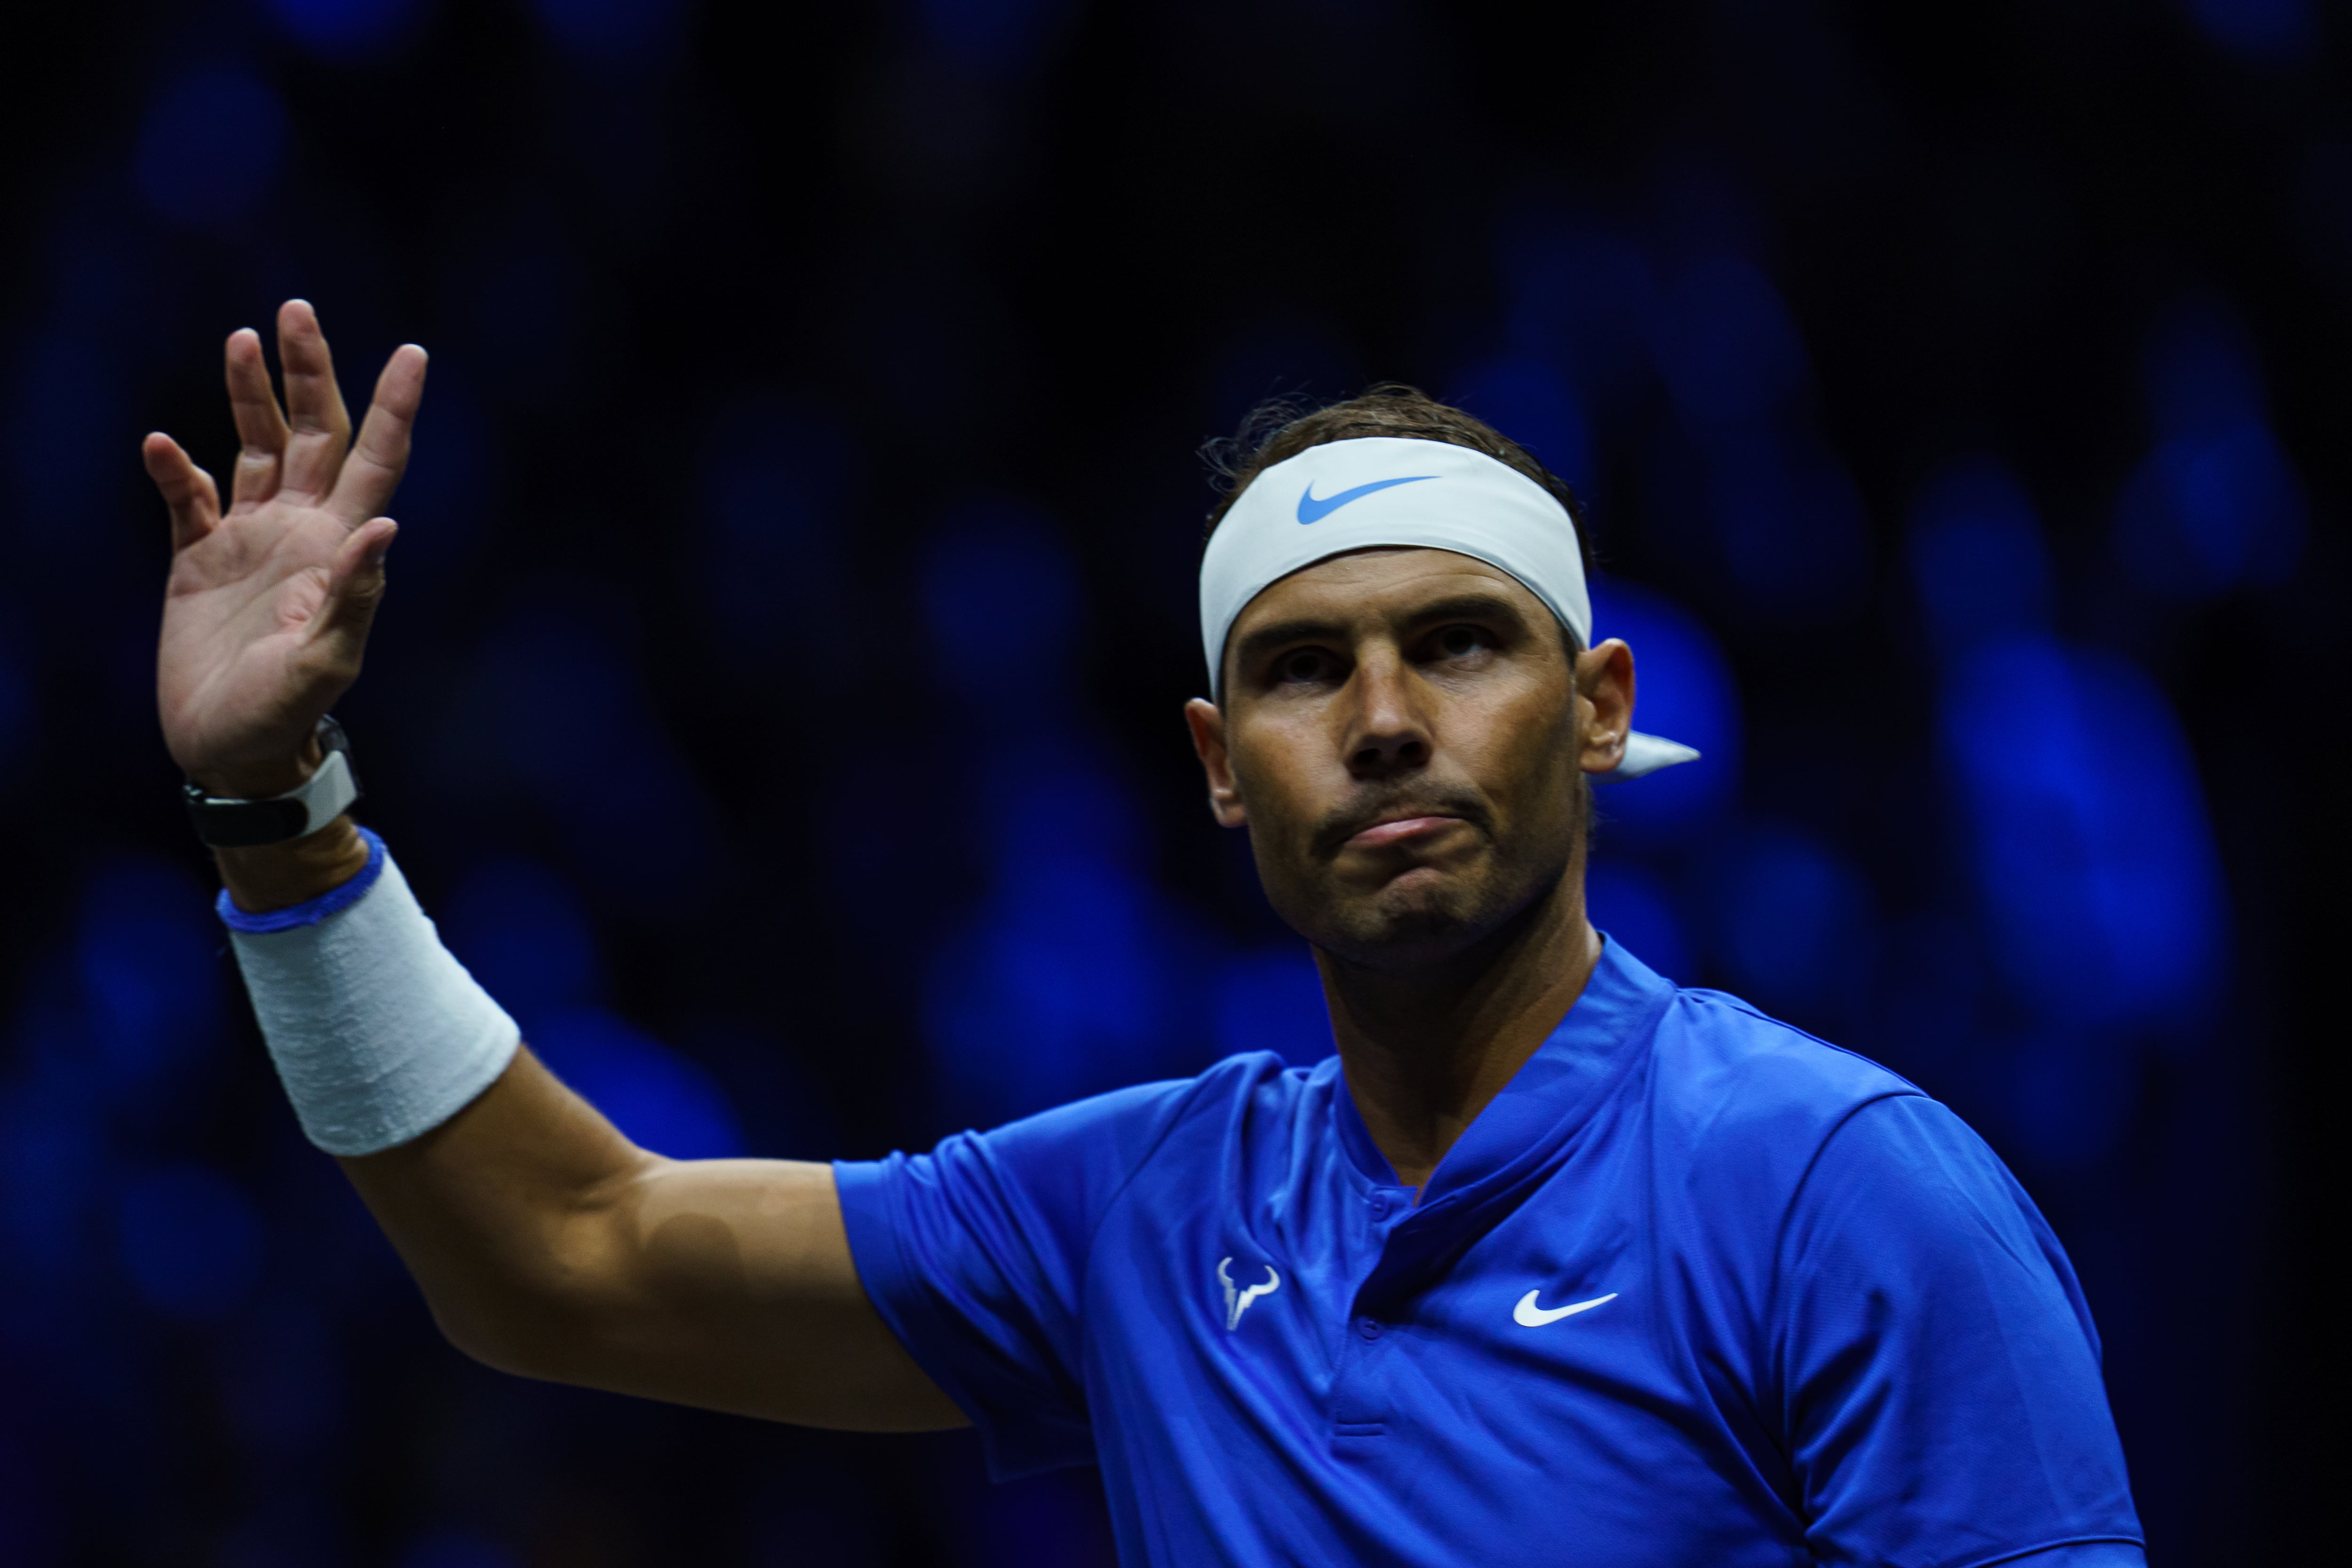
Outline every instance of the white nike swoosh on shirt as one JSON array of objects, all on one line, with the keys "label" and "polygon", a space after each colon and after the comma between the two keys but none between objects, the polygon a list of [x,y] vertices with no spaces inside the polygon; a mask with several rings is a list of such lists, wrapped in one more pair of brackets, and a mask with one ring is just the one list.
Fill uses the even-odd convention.
[{"label": "white nike swoosh on shirt", "polygon": [[1517,1302],[1513,1314],[1515,1321],[1525,1327],[1540,1327],[1603,1304],[1617,1298],[1617,1292],[1554,1309],[1541,1309],[1537,1306],[1539,1289],[1531,1289]]}]

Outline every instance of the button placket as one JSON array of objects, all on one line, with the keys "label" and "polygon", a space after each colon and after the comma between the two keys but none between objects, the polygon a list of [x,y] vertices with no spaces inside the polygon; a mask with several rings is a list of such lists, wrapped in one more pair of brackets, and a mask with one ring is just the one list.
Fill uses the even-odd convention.
[{"label": "button placket", "polygon": [[[1393,1342],[1393,1320],[1367,1306],[1360,1283],[1354,1298],[1334,1369],[1330,1393],[1331,1431],[1336,1438],[1385,1436],[1391,1402],[1383,1370]],[[1366,1212],[1381,1237],[1383,1258],[1394,1226],[1410,1213],[1409,1205],[1395,1192],[1380,1188],[1365,1194]]]}]

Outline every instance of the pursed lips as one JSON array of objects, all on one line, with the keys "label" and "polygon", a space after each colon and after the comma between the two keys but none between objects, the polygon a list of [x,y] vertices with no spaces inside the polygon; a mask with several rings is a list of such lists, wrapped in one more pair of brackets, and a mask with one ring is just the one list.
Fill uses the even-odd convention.
[{"label": "pursed lips", "polygon": [[1441,831],[1464,820],[1455,816],[1417,813],[1384,817],[1357,831],[1345,841],[1345,847],[1354,848],[1377,848],[1390,847],[1414,837]]}]

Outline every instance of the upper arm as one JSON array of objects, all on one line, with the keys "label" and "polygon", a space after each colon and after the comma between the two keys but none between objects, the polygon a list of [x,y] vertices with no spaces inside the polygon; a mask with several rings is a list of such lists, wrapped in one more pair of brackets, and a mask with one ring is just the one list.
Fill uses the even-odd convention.
[{"label": "upper arm", "polygon": [[821,1163],[753,1160],[670,1162],[638,1149],[525,1049],[489,1089],[450,1121],[409,1144],[341,1163],[411,1268],[448,1337],[477,1358],[515,1373],[801,1424],[882,1430],[929,1429],[961,1424],[959,1413],[908,1357],[866,1299],[846,1241],[832,1169]]},{"label": "upper arm", "polygon": [[864,1430],[925,1430],[962,1425],[962,1415],[903,1349],[867,1298],[848,1246],[834,1171],[824,1163],[740,1159],[695,1162],[654,1161],[636,1174],[610,1222],[629,1261],[628,1282],[601,1313],[583,1381],[624,1392],[807,1425]]},{"label": "upper arm", "polygon": [[1970,1563],[2068,1543],[2136,1542],[2139,1532],[2086,1307],[2058,1242],[1996,1157],[1946,1108],[1906,1094],[1865,1105],[1828,1138],[1792,1201],[1778,1253],[1775,1353],[1785,1431],[1817,1558],[1825,1563]]}]

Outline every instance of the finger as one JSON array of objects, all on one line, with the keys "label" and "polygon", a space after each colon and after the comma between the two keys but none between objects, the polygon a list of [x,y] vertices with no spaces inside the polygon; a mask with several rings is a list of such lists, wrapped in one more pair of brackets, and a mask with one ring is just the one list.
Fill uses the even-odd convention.
[{"label": "finger", "polygon": [[415,420],[420,405],[427,365],[426,353],[417,344],[404,344],[392,355],[379,379],[373,400],[330,502],[332,509],[353,521],[373,516],[388,505],[408,460]]},{"label": "finger", "polygon": [[176,552],[207,535],[218,522],[219,511],[217,490],[210,475],[197,466],[173,438],[159,431],[145,437],[142,450],[145,467],[165,500],[171,520],[173,550]]},{"label": "finger", "polygon": [[291,428],[282,483],[286,489],[305,496],[322,496],[332,490],[350,442],[352,423],[334,375],[331,354],[313,308],[306,301],[293,299],[281,307],[278,317],[279,349],[285,384],[287,416]]},{"label": "finger", "polygon": [[227,388],[241,447],[232,483],[232,509],[258,505],[277,490],[289,432],[270,381],[258,334],[250,329],[240,329],[228,338],[225,353]]},{"label": "finger", "polygon": [[331,643],[335,664],[353,674],[385,585],[383,560],[399,529],[396,521],[387,517],[377,517],[358,527],[344,540],[331,564],[326,602],[311,626],[311,641]]}]

